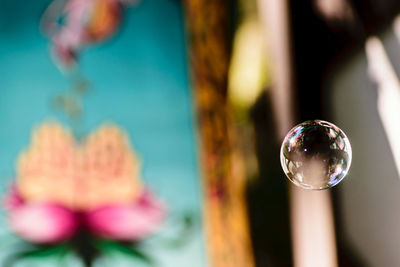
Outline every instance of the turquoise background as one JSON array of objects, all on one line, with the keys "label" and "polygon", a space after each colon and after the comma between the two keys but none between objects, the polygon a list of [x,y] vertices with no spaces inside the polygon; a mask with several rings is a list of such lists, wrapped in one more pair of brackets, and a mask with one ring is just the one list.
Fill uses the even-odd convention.
[{"label": "turquoise background", "polygon": [[[154,238],[146,244],[147,250],[159,262],[159,266],[174,267],[194,267],[207,266],[201,222],[202,206],[193,105],[189,86],[182,7],[180,1],[170,0],[142,0],[139,4],[126,10],[122,27],[114,37],[102,43],[90,47],[83,52],[80,59],[83,74],[91,81],[93,89],[84,99],[84,111],[83,124],[86,131],[94,130],[103,122],[115,122],[128,132],[132,143],[143,163],[142,177],[145,182],[153,191],[167,203],[170,216],[165,225],[163,233],[171,232],[175,224],[173,218],[188,211],[193,213],[197,222],[196,232],[184,247],[176,249],[165,248]],[[4,191],[11,182],[15,173],[15,160],[19,152],[29,144],[31,129],[46,120],[55,119],[67,124],[65,116],[51,109],[50,100],[58,93],[62,93],[70,84],[53,62],[49,52],[49,40],[39,32],[39,23],[41,15],[50,1],[46,0],[15,0],[11,1],[0,0],[0,175]],[[121,254],[109,259],[113,266],[137,266]],[[37,266],[57,266],[50,258],[47,265],[43,259]],[[72,255],[67,266],[80,266]],[[3,217],[1,228],[3,232],[8,232]],[[1,246],[12,244],[14,239],[10,237]],[[2,255],[9,250],[1,248]],[[33,262],[25,266],[36,266]],[[104,262],[97,266],[107,266]]]}]

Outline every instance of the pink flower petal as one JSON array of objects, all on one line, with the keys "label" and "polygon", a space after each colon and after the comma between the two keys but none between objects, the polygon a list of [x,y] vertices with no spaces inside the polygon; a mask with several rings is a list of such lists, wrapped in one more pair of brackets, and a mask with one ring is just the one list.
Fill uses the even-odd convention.
[{"label": "pink flower petal", "polygon": [[87,218],[87,222],[89,229],[95,234],[107,238],[122,240],[140,240],[156,231],[162,222],[164,217],[165,211],[164,207],[154,196],[147,192],[145,192],[137,202],[131,205],[109,205],[95,210],[88,213]]},{"label": "pink flower petal", "polygon": [[45,204],[35,203],[33,204],[26,204],[14,209],[9,212],[9,223],[13,231],[21,237],[29,241],[36,243],[53,243],[65,240],[73,236],[76,232],[78,225],[78,220],[73,212],[59,205],[49,203]]},{"label": "pink flower petal", "polygon": [[23,204],[24,206],[24,200],[21,196],[17,190],[15,185],[13,185],[4,197],[3,201],[4,207],[8,210],[13,210],[22,206]]}]

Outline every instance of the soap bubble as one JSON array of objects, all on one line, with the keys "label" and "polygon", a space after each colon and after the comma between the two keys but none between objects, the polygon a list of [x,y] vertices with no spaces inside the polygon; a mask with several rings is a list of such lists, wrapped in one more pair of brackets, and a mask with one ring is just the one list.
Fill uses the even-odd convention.
[{"label": "soap bubble", "polygon": [[305,121],[291,129],[283,141],[280,154],[281,164],[284,171],[289,180],[298,186],[307,189],[321,190],[333,187],[341,181],[347,173],[351,165],[352,153],[350,142],[342,130],[333,124],[322,120]]}]

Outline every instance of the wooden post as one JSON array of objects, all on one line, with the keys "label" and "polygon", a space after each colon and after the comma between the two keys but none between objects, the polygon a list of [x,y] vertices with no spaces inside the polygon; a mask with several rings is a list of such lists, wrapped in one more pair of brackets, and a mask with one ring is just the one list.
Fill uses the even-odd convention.
[{"label": "wooden post", "polygon": [[235,135],[229,119],[227,99],[227,80],[230,57],[230,46],[228,8],[228,1],[222,0],[185,0],[184,4],[186,15],[186,20],[192,81],[197,110],[199,130],[199,137],[204,190],[204,219],[206,230],[206,236],[210,266],[217,267],[250,267],[254,266],[252,257],[244,195],[245,175],[239,153],[234,149]]}]

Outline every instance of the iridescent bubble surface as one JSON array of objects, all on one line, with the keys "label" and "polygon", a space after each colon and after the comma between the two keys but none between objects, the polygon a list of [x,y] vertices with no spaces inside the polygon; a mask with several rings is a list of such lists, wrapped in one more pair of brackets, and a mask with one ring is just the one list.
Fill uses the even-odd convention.
[{"label": "iridescent bubble surface", "polygon": [[345,176],[350,168],[352,157],[352,152],[350,143],[347,137],[341,129],[332,123],[320,120],[305,121],[291,129],[282,143],[280,157],[283,170],[291,182],[305,189],[309,189],[320,190],[330,188],[339,183]]}]

